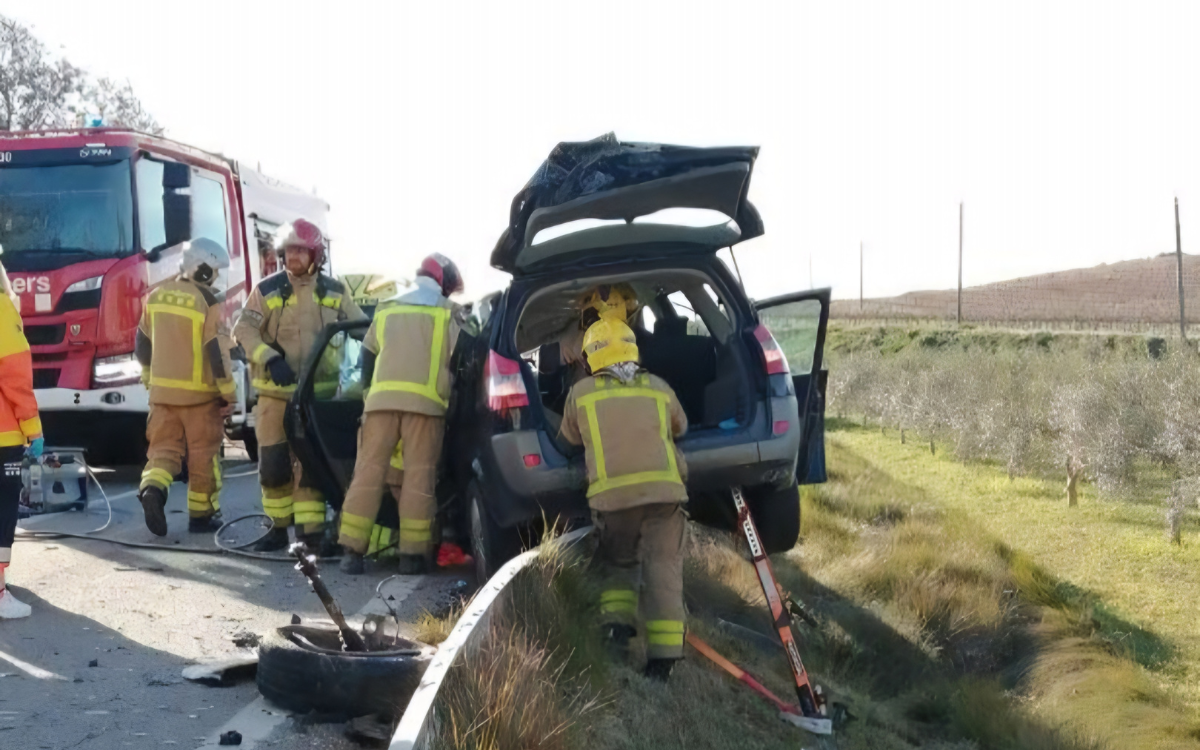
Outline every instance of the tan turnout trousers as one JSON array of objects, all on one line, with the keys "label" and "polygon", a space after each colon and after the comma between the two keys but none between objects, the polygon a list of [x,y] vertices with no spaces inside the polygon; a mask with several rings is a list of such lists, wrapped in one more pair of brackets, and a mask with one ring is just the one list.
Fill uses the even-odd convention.
[{"label": "tan turnout trousers", "polygon": [[288,444],[283,424],[287,401],[261,394],[255,409],[255,430],[259,445],[259,478],[262,489],[264,511],[279,529],[295,523],[305,535],[323,531],[326,513],[326,504],[322,493],[314,487]]},{"label": "tan turnout trousers", "polygon": [[149,444],[147,465],[143,473],[140,487],[157,486],[166,493],[181,468],[186,455],[189,479],[187,496],[189,516],[193,518],[211,518],[219,509],[219,494],[222,485],[219,452],[223,437],[223,419],[220,414],[223,403],[215,400],[196,405],[182,406],[158,403],[151,404],[146,433]]},{"label": "tan turnout trousers", "polygon": [[[368,412],[364,415],[353,478],[343,505],[339,541],[343,546],[360,554],[367,553],[378,512],[382,502],[385,482],[390,486],[399,510],[399,554],[428,555],[433,548],[432,523],[436,513],[435,485],[437,464],[441,453],[444,431],[444,417],[402,411],[379,410]],[[400,456],[395,456],[399,444]]]},{"label": "tan turnout trousers", "polygon": [[613,511],[593,511],[593,521],[600,537],[595,561],[603,581],[600,606],[601,624],[636,625],[639,605],[645,622],[648,658],[682,659],[685,621],[682,573],[683,544],[686,519],[679,503],[654,503]]}]

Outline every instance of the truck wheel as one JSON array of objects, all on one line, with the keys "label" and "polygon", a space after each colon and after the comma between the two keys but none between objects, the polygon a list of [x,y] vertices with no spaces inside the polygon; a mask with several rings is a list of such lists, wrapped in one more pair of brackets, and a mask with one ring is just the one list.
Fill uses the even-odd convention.
[{"label": "truck wheel", "polygon": [[471,544],[475,567],[477,582],[480,586],[497,572],[502,565],[520,552],[521,546],[519,533],[514,529],[505,529],[496,524],[488,512],[482,489],[474,479],[467,488],[467,497]]},{"label": "truck wheel", "polygon": [[800,524],[800,502],[798,485],[794,484],[782,489],[771,487],[756,488],[747,491],[747,501],[766,552],[772,554],[787,551],[795,547],[799,536]]},{"label": "truck wheel", "polygon": [[292,624],[267,633],[260,646],[256,681],[260,693],[270,701],[288,710],[300,713],[315,712],[347,719],[372,714],[394,717],[402,713],[432,658],[433,649],[414,642],[399,643],[396,651],[343,652],[337,629]]},{"label": "truck wheel", "polygon": [[242,440],[250,461],[257,463],[258,459],[258,444],[257,437],[253,430],[245,430]]}]

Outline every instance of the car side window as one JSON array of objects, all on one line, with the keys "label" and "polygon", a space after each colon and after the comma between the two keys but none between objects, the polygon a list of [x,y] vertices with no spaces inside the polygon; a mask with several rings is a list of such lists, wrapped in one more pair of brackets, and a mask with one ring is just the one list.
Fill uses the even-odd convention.
[{"label": "car side window", "polygon": [[363,346],[361,341],[347,335],[344,330],[333,336],[322,353],[314,375],[313,392],[314,399],[318,401],[362,401],[364,397],[362,384],[363,366]]}]

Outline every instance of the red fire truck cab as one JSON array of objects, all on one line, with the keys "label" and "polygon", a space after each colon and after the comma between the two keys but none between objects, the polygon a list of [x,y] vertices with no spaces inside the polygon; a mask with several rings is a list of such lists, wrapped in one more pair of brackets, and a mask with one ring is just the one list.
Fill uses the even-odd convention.
[{"label": "red fire truck cab", "polygon": [[[134,353],[135,334],[149,289],[178,273],[178,243],[203,236],[224,245],[231,255],[231,268],[216,281],[228,317],[233,319],[253,285],[277,266],[266,240],[278,225],[302,216],[326,230],[328,205],[317,197],[271,179],[231,159],[159,137],[118,129],[99,128],[69,131],[0,133],[0,257],[21,300],[21,312],[33,356],[34,384],[49,444],[89,446],[94,462],[143,459],[147,394]],[[230,426],[235,434],[245,422],[243,411]],[[248,390],[239,382],[242,406]]]}]

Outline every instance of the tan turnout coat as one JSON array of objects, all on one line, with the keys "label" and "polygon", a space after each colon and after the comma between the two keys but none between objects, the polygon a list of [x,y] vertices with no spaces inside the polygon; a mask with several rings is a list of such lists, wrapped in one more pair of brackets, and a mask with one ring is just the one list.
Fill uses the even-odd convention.
[{"label": "tan turnout coat", "polygon": [[590,508],[603,512],[617,511],[648,504],[686,501],[686,461],[674,441],[686,433],[687,418],[675,394],[665,380],[643,371],[627,386],[613,376],[602,372],[579,382],[571,390],[564,410],[561,433],[567,441],[584,447],[589,485],[588,494]]},{"label": "tan turnout coat", "polygon": [[440,296],[436,305],[417,305],[398,301],[381,303],[364,340],[364,347],[376,354],[375,369],[363,409],[367,412],[387,410],[410,412],[439,417],[445,415],[451,391],[452,379],[449,363],[461,329],[456,306]]},{"label": "tan turnout coat", "polygon": [[218,399],[232,401],[235,393],[229,351],[232,346],[228,329],[222,318],[222,310],[213,293],[206,287],[184,279],[175,279],[162,284],[150,294],[139,325],[136,351],[140,364],[149,370],[149,401],[153,404],[188,406],[203,404]]},{"label": "tan turnout coat", "polygon": [[[319,273],[301,277],[282,271],[262,280],[251,294],[234,329],[235,338],[245,351],[251,365],[252,384],[261,394],[288,400],[296,385],[282,386],[272,382],[266,363],[281,354],[298,377],[312,350],[317,337],[327,324],[347,320],[366,319],[341,282]],[[336,369],[338,362],[331,362],[329,366]]]}]

